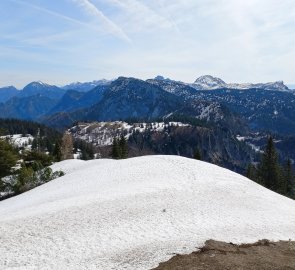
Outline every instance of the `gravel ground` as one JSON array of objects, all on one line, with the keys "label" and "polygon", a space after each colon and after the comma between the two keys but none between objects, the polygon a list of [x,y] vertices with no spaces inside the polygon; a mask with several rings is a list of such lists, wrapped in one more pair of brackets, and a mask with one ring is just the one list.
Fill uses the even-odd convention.
[{"label": "gravel ground", "polygon": [[200,251],[187,255],[176,255],[167,262],[163,263],[153,270],[224,270],[291,270],[295,269],[295,241],[289,241],[271,242],[267,240],[262,240],[253,244],[235,245],[231,243],[220,242],[212,240],[208,240],[205,245]]}]

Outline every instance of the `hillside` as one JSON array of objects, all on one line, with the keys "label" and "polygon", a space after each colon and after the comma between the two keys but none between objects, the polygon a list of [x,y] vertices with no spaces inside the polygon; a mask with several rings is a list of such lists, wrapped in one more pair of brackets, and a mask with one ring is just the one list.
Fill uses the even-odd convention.
[{"label": "hillside", "polygon": [[294,201],[274,193],[239,175],[211,164],[175,156],[149,156],[118,161],[110,160],[94,160],[90,161],[70,160],[53,165],[54,170],[63,170],[66,175],[16,197],[0,202],[0,269],[14,268],[39,269],[137,269],[150,269],[167,260],[177,253],[183,254],[190,253],[203,245],[209,239],[237,243],[249,243],[264,238],[272,240],[286,240],[295,238],[295,206]]},{"label": "hillside", "polygon": [[1,119],[0,117],[0,135],[4,135],[25,134],[31,134],[32,136],[36,136],[40,131],[40,135],[48,137],[49,140],[54,140],[57,138],[61,137],[61,134],[57,131],[42,124],[34,122],[22,120],[14,119]]},{"label": "hillside", "polygon": [[240,142],[230,130],[207,125],[203,122],[199,121],[194,124],[188,124],[180,122],[156,122],[148,123],[144,122],[138,123],[129,123],[117,121],[115,122],[104,122],[78,123],[69,130],[75,139],[80,139],[93,145],[98,156],[105,158],[110,157],[114,137],[124,135],[128,143],[129,157],[160,154],[163,155],[177,155],[192,158],[197,149],[200,152],[202,160],[216,164],[241,173],[245,172],[248,165],[252,160],[256,160],[256,153],[248,146],[244,142]]}]

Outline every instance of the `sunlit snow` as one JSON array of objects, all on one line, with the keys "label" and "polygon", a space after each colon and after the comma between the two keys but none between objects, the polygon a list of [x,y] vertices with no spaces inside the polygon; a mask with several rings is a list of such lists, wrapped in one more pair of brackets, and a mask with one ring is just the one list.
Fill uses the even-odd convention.
[{"label": "sunlit snow", "polygon": [[189,253],[202,246],[207,239],[213,239],[236,243],[256,241],[260,239],[281,240],[295,239],[295,205],[294,201],[274,193],[238,174],[211,164],[176,156],[148,156],[122,160],[93,160],[89,161],[75,160],[63,161],[52,166],[54,170],[63,170],[66,175],[16,197],[0,202],[0,269],[99,269],[103,270],[114,269],[149,269],[170,258],[176,253]]}]

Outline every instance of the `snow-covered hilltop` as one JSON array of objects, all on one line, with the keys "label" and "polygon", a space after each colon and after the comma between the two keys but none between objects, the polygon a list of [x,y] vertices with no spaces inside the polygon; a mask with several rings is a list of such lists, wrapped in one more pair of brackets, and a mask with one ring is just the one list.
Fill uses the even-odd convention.
[{"label": "snow-covered hilltop", "polygon": [[79,160],[69,160],[53,165],[53,170],[63,170],[66,175],[16,197],[0,202],[0,269],[99,269],[104,270],[115,269],[146,270],[157,266],[160,262],[165,261],[177,253],[189,253],[202,246],[207,239],[214,239],[233,243],[253,242],[263,238],[274,240],[282,240],[295,239],[295,205],[293,201],[270,191],[240,175],[208,163],[175,156],[150,156],[117,161],[113,160],[94,160],[86,162]]},{"label": "snow-covered hilltop", "polygon": [[272,82],[266,83],[245,83],[241,84],[235,83],[227,83],[220,79],[221,78],[214,77],[210,75],[205,75],[200,77],[192,84],[191,85],[192,87],[198,90],[212,90],[225,88],[230,89],[246,90],[249,89],[261,89],[265,90],[282,91],[292,91],[285,85],[284,85],[283,81]]}]

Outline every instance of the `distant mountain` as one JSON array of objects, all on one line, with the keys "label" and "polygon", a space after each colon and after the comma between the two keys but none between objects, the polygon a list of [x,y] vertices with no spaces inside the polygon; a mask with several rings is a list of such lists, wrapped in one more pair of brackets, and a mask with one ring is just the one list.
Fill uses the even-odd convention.
[{"label": "distant mountain", "polygon": [[105,88],[102,89],[98,87],[85,94],[84,98],[88,97],[89,100],[94,100],[98,97],[98,102],[90,107],[70,112],[60,112],[47,117],[41,120],[47,124],[55,127],[70,126],[74,121],[83,120],[88,120],[105,121],[123,119],[153,119],[173,113],[183,106],[183,100],[176,96],[166,92],[161,88],[144,81],[132,78],[120,77]]},{"label": "distant mountain", "polygon": [[197,90],[190,86],[182,82],[179,82],[168,79],[159,79],[156,77],[155,79],[151,79],[147,80],[147,82],[157,86],[170,93],[180,97],[184,99],[185,100],[190,99],[195,93],[196,95]]},{"label": "distant mountain", "polygon": [[165,76],[159,75],[155,77],[154,80],[161,81],[173,81],[171,79],[167,78],[163,77]]},{"label": "distant mountain", "polygon": [[[76,121],[107,121],[132,119],[141,120],[150,120],[167,118],[180,119],[192,118],[197,121],[210,122],[233,130],[245,131],[246,127],[244,122],[239,119],[238,115],[231,112],[224,106],[217,102],[209,102],[204,100],[188,99],[187,101],[183,98],[186,92],[180,91],[173,91],[169,92],[164,89],[165,87],[156,80],[148,81],[144,81],[132,78],[120,77],[108,87],[98,94],[93,94],[92,101],[99,97],[101,99],[92,106],[80,109],[76,105],[77,111],[63,109],[63,110],[52,115],[48,114],[47,117],[42,118],[42,121],[47,124],[59,128],[69,126]],[[182,87],[194,94],[196,90],[188,86],[175,82],[175,85]],[[98,87],[74,101],[79,103],[94,91],[99,90]],[[165,81],[164,85],[168,87],[172,82]]]},{"label": "distant mountain", "polygon": [[83,82],[85,83],[78,82],[72,83],[68,85],[62,87],[63,89],[68,90],[75,90],[81,92],[86,92],[91,90],[98,86],[105,86],[111,84],[112,81],[103,79],[102,80],[98,80],[90,82]]},{"label": "distant mountain", "polygon": [[52,110],[47,113],[47,115],[51,115],[55,113],[62,112],[69,112],[79,110],[85,108],[91,107],[93,105],[97,103],[102,99],[103,95],[107,88],[107,86],[103,85],[99,85],[101,86],[97,86],[93,89],[87,92],[81,92],[73,90],[68,90]]},{"label": "distant mountain", "polygon": [[[286,91],[281,89],[287,89],[283,85],[280,89],[281,83],[252,85],[258,87],[263,87],[265,88],[238,89],[230,88],[220,79],[209,76],[204,76],[196,81],[200,84],[206,85],[206,90],[203,86],[203,90],[194,88],[190,85],[185,84],[181,82],[171,81],[162,81],[153,79],[147,81],[149,82],[163,88],[167,92],[172,93],[183,98],[188,102],[205,101],[211,104],[217,103],[218,104],[222,104],[232,112],[241,116],[253,131],[268,131],[276,133],[289,134],[295,134],[295,91],[290,90]],[[212,89],[216,87],[222,89]],[[211,87],[209,92],[209,86]],[[232,87],[236,85],[231,85]]]},{"label": "distant mountain", "polygon": [[[78,120],[97,121],[122,120],[128,119],[147,120],[161,118],[169,116],[187,116],[199,120],[219,124],[234,131],[241,129],[245,131],[248,125],[253,131],[267,131],[285,134],[295,134],[295,128],[295,91],[289,90],[282,82],[262,84],[250,84],[246,85],[236,84],[228,84],[220,79],[208,75],[198,78],[194,84],[189,84],[165,78],[161,76],[144,81],[138,79],[121,77],[111,82],[103,80],[96,81],[99,85],[91,90],[86,91],[68,90],[39,82],[31,83],[17,93],[18,95],[0,104],[0,117],[14,117],[24,119],[38,120],[56,127],[63,128]],[[11,88],[11,95],[18,90]]]},{"label": "distant mountain", "polygon": [[40,94],[34,96],[24,97],[22,98],[18,97],[14,97],[9,100],[5,103],[0,105],[0,118],[13,118],[31,120],[36,120],[40,117],[46,113],[56,104],[56,100],[54,100]]},{"label": "distant mountain", "polygon": [[289,89],[291,89],[295,90],[295,84],[289,84],[287,85]]},{"label": "distant mountain", "polygon": [[229,89],[236,89],[240,90],[257,89],[267,90],[280,91],[290,91],[290,89],[281,81],[266,83],[256,83],[258,84],[248,83],[241,84],[235,83],[229,83],[231,84],[226,83],[222,80],[220,78],[214,77],[210,75],[200,76],[193,84],[191,84],[192,87],[198,90],[213,90],[226,88]]},{"label": "distant mountain", "polygon": [[20,91],[18,96],[21,97],[27,97],[34,96],[38,94],[52,99],[60,99],[65,93],[67,91],[56,86],[47,84],[39,81],[40,82],[33,82],[24,87],[23,90]]},{"label": "distant mountain", "polygon": [[58,102],[47,114],[51,114],[62,111],[68,111],[75,110],[79,109],[79,100],[83,95],[83,93],[73,90],[68,90],[62,97]]},{"label": "distant mountain", "polygon": [[196,92],[196,94],[190,97],[191,99],[204,100],[208,102],[216,102],[224,105],[231,111],[241,116],[248,124],[251,129],[255,131],[268,131],[281,134],[295,134],[295,92],[277,91],[273,91],[257,89],[251,89],[246,91],[242,90],[228,89],[220,89],[222,90],[200,91]]},{"label": "distant mountain", "polygon": [[0,88],[0,103],[3,102],[5,102],[11,98],[19,94],[19,90],[18,90],[13,86],[10,86],[6,87]]},{"label": "distant mountain", "polygon": [[66,90],[53,85],[50,85],[39,81],[37,82],[32,82],[27,85],[22,89],[21,90],[17,90],[14,86],[11,86],[0,88],[0,104],[2,101],[2,103],[7,101],[11,98],[15,97],[22,98],[26,97],[35,96],[39,94],[46,97],[53,99],[59,99],[65,94]]},{"label": "distant mountain", "polygon": [[131,118],[146,119],[156,118],[175,111],[179,106],[181,104],[178,98],[159,87],[138,79],[130,78],[120,77],[110,85],[110,88],[105,93],[102,100],[91,108],[88,113],[88,118],[95,120],[110,120]]},{"label": "distant mountain", "polygon": [[210,90],[215,89],[226,88],[226,83],[222,80],[216,77],[214,77],[210,75],[205,75],[200,77],[192,84],[191,85],[192,87],[198,90]]}]

